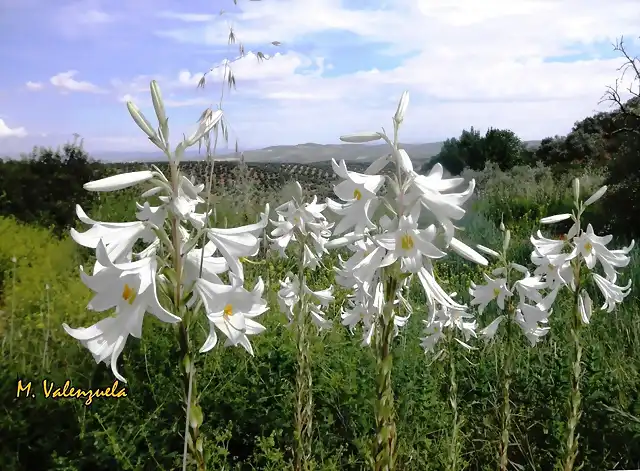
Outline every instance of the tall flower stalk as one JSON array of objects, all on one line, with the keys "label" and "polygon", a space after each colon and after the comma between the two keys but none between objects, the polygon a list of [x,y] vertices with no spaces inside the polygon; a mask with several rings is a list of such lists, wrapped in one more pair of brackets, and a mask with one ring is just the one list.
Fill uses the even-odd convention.
[{"label": "tall flower stalk", "polygon": [[[375,471],[393,471],[397,464],[396,448],[398,439],[395,420],[393,380],[393,339],[411,315],[412,309],[406,298],[406,290],[413,279],[417,278],[423,287],[429,307],[438,305],[456,308],[465,308],[448,296],[437,282],[434,275],[434,261],[446,256],[445,250],[451,249],[474,262],[487,265],[486,259],[454,236],[455,228],[452,221],[461,219],[465,213],[461,206],[472,194],[475,184],[473,179],[466,190],[460,193],[446,193],[464,183],[462,178],[443,179],[443,167],[437,163],[427,176],[416,174],[407,152],[399,146],[398,135],[408,104],[409,97],[406,91],[400,99],[393,121],[393,134],[391,138],[384,132],[369,132],[341,136],[343,142],[360,143],[382,140],[389,145],[389,153],[376,160],[362,173],[349,171],[344,161],[331,160],[334,171],[341,180],[333,189],[340,202],[327,199],[329,209],[336,213],[338,221],[333,232],[336,237],[326,245],[331,248],[348,247],[354,254],[347,260],[340,259],[340,267],[335,270],[338,284],[355,291],[350,300],[350,306],[342,311],[342,323],[352,329],[361,322],[363,329],[363,344],[373,346],[376,364],[376,396],[374,409],[376,432],[373,442],[373,459],[372,466]],[[425,209],[438,223],[419,229],[420,214]],[[378,174],[389,164],[394,165],[393,175],[385,176]]]},{"label": "tall flower stalk", "polygon": [[280,256],[285,257],[287,248],[291,242],[297,242],[297,274],[288,273],[285,279],[280,282],[281,288],[278,294],[280,308],[290,319],[296,350],[295,403],[294,424],[295,428],[294,471],[310,471],[313,467],[312,454],[313,432],[313,400],[312,387],[313,383],[310,354],[310,340],[312,323],[319,329],[329,328],[332,324],[325,319],[322,309],[334,300],[332,287],[319,291],[313,291],[308,287],[305,269],[315,269],[320,265],[322,255],[328,251],[325,247],[333,224],[328,222],[322,213],[326,208],[327,204],[318,204],[316,196],[309,202],[304,202],[302,189],[299,183],[295,181],[295,194],[291,200],[276,208],[277,220],[271,222],[275,227],[271,233],[272,249],[278,252]]},{"label": "tall flower stalk", "polygon": [[[379,471],[395,469],[396,459],[397,433],[395,419],[394,392],[392,385],[392,372],[393,364],[392,343],[394,336],[395,325],[394,318],[394,304],[397,288],[397,279],[392,273],[386,277],[384,269],[382,278],[387,280],[384,290],[384,302],[382,315],[376,318],[377,327],[374,336],[374,352],[376,360],[376,396],[374,406],[376,425],[376,434],[374,450],[375,470]],[[388,270],[396,267],[391,266]]]},{"label": "tall flower stalk", "polygon": [[451,431],[449,443],[448,464],[449,471],[458,471],[458,459],[460,451],[459,433],[460,427],[460,421],[458,407],[458,389],[456,365],[456,359],[454,355],[455,347],[453,339],[453,335],[449,332],[447,340],[448,345],[449,373],[449,401],[452,412]]},{"label": "tall flower stalk", "polygon": [[[95,361],[108,363],[117,379],[126,382],[118,370],[117,362],[129,335],[141,338],[144,313],[150,313],[163,322],[175,324],[180,352],[179,361],[184,392],[185,422],[183,470],[192,462],[201,471],[206,470],[205,445],[200,430],[204,417],[197,400],[196,375],[196,353],[191,338],[200,313],[204,312],[209,325],[209,334],[200,352],[207,352],[217,344],[217,329],[227,337],[225,345],[242,347],[254,354],[248,336],[264,332],[264,327],[253,320],[268,309],[262,297],[264,286],[260,277],[251,292],[244,288],[244,272],[241,260],[256,255],[260,245],[259,235],[267,224],[268,206],[258,223],[241,227],[224,229],[211,228],[209,224],[210,212],[198,213],[196,208],[204,203],[203,184],[198,185],[181,174],[179,165],[186,149],[200,142],[217,126],[223,116],[221,111],[205,113],[194,133],[170,151],[168,121],[158,85],[152,80],[150,88],[153,105],[159,126],[157,131],[133,103],[127,102],[128,110],[136,123],[169,160],[169,179],[158,168],[121,174],[85,184],[85,190],[101,192],[115,191],[142,184],[151,186],[140,195],[143,200],[157,195],[160,206],[137,203],[137,221],[117,223],[94,221],[77,205],[76,210],[79,220],[92,227],[85,232],[71,231],[72,238],[79,244],[96,250],[96,261],[91,276],[80,266],[82,280],[95,294],[87,308],[100,312],[115,308],[115,316],[105,318],[89,328],[73,328],[63,325],[68,334],[76,338],[93,354]],[[147,246],[140,252],[134,252],[133,247],[139,240]],[[222,282],[221,274],[227,274],[230,283]]]},{"label": "tall flower stalk", "polygon": [[[435,360],[444,357],[448,359],[448,397],[452,415],[448,449],[447,466],[447,471],[457,471],[459,467],[459,458],[461,450],[460,431],[462,421],[459,414],[458,401],[458,385],[456,364],[458,345],[469,351],[474,348],[467,342],[472,338],[477,337],[476,331],[477,323],[473,315],[465,309],[456,309],[442,306],[437,310],[432,312],[429,320],[422,321],[425,325],[425,335],[422,339],[422,345],[426,352],[434,352],[435,348],[443,339],[446,346],[435,355]],[[459,339],[456,334],[461,333],[464,340]],[[455,297],[457,293],[451,293],[451,298]]]},{"label": "tall flower stalk", "polygon": [[[569,394],[564,453],[560,466],[563,471],[573,471],[579,450],[579,436],[576,430],[582,413],[581,396],[582,364],[583,347],[581,338],[584,327],[589,324],[593,312],[591,299],[586,289],[586,282],[591,278],[603,296],[604,302],[600,309],[611,313],[631,292],[631,280],[624,286],[617,286],[618,268],[626,267],[630,260],[628,255],[634,245],[633,240],[628,247],[612,250],[606,247],[612,240],[612,235],[600,236],[596,235],[591,224],[587,225],[586,231],[582,229],[581,220],[586,208],[596,202],[605,194],[607,187],[603,186],[585,201],[580,198],[580,180],[576,178],[573,182],[574,206],[572,213],[559,214],[541,219],[541,224],[552,224],[572,219],[573,223],[567,234],[558,240],[544,238],[539,230],[536,238],[530,238],[534,248],[531,259],[538,266],[537,271],[551,284],[569,288],[573,295],[573,306],[570,319],[569,331],[570,357],[570,379],[571,389]],[[604,277],[594,271],[598,262],[602,268]],[[589,272],[590,276],[585,276],[585,272]]]},{"label": "tall flower stalk", "polygon": [[[497,259],[500,266],[492,271],[493,278],[485,274],[486,284],[479,286],[472,282],[470,290],[472,298],[471,305],[477,305],[480,314],[491,303],[495,301],[499,310],[505,312],[497,317],[479,333],[488,340],[493,338],[504,323],[503,346],[500,357],[501,385],[500,433],[498,444],[498,470],[504,471],[508,469],[511,431],[511,387],[513,372],[517,325],[533,347],[549,332],[548,319],[558,291],[556,287],[545,295],[542,291],[549,287],[540,276],[530,274],[526,267],[509,261],[508,251],[511,239],[511,234],[501,221],[500,228],[503,233],[503,241],[501,253],[479,244],[479,250]],[[514,301],[514,294],[520,299],[516,305]]]}]

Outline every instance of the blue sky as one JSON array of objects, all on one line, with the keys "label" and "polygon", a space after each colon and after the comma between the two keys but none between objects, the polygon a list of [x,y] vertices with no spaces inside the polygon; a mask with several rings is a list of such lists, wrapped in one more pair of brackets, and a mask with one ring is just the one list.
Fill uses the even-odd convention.
[{"label": "blue sky", "polygon": [[[335,143],[341,134],[388,126],[401,92],[409,89],[411,102],[402,136],[405,142],[430,142],[457,135],[464,128],[508,127],[529,140],[567,132],[575,121],[597,110],[605,87],[614,82],[621,59],[612,51],[611,42],[625,34],[633,51],[638,51],[640,12],[635,0],[427,0],[288,0],[234,1],[101,0],[0,0],[0,59],[4,67],[0,79],[0,153],[27,151],[34,145],[58,145],[80,133],[89,152],[154,150],[129,117],[124,102],[130,98],[152,117],[148,94],[149,80],[158,79],[167,104],[173,135],[190,132],[203,109],[219,102],[221,61],[238,57],[237,46],[226,45],[230,26],[247,51],[262,51],[272,58],[260,64],[252,53],[232,64],[238,89],[225,96],[223,106],[232,134],[242,148],[311,142]],[[195,87],[200,76],[214,66],[204,91]]]}]

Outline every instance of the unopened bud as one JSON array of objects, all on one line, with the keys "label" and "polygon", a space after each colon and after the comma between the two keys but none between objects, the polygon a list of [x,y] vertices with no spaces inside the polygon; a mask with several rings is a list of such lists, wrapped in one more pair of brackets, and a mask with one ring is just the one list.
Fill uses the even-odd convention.
[{"label": "unopened bud", "polygon": [[579,201],[580,191],[580,183],[579,178],[575,178],[573,181],[573,186],[574,198],[576,202]]},{"label": "unopened bud", "polygon": [[401,124],[403,122],[405,113],[408,106],[409,100],[409,95],[408,91],[404,91],[400,99],[397,110],[394,116],[394,120],[397,124]]},{"label": "unopened bud", "polygon": [[511,235],[510,230],[506,230],[505,233],[505,235],[503,243],[503,250],[505,253],[508,249],[510,243]]}]

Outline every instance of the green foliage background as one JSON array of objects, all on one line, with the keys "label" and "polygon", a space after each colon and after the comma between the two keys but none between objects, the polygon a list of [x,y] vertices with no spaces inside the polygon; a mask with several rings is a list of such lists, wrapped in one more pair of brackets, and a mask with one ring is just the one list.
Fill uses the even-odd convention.
[{"label": "green foliage background", "polygon": [[[152,319],[145,321],[143,340],[129,339],[121,360],[121,370],[129,382],[127,399],[97,399],[88,407],[73,399],[16,398],[17,379],[33,380],[35,388],[45,378],[61,384],[69,378],[77,388],[105,388],[113,383],[112,373],[103,365],[96,365],[88,352],[62,331],[61,322],[87,327],[103,316],[84,309],[91,295],[78,278],[78,265],[92,263],[89,252],[76,246],[66,234],[75,224],[74,205],[79,202],[92,218],[113,222],[133,219],[135,191],[98,196],[82,191],[82,184],[118,170],[91,161],[82,148],[71,144],[58,151],[39,149],[26,160],[0,163],[0,330],[3,339],[0,372],[0,469],[9,471],[60,470],[174,470],[179,468],[182,446],[183,417],[174,332]],[[609,115],[599,115],[577,124],[569,137],[544,140],[536,151],[523,148],[518,137],[507,131],[491,130],[483,137],[473,130],[446,144],[439,158],[443,163],[461,161],[460,168],[448,169],[478,181],[477,193],[463,222],[465,241],[496,247],[501,239],[496,225],[502,216],[513,233],[513,252],[520,263],[528,264],[528,238],[540,217],[570,208],[570,178],[580,174],[585,194],[608,180],[614,190],[586,216],[600,229],[615,230],[618,245],[637,233],[638,197],[637,142],[629,136],[614,143],[603,138]],[[266,263],[247,267],[250,286],[258,275],[268,281],[270,309],[261,319],[269,330],[254,340],[254,358],[239,349],[217,349],[198,359],[205,435],[210,470],[289,470],[292,441],[294,345],[276,301],[277,281],[291,268],[291,260],[260,256]],[[632,277],[635,289],[616,313],[597,313],[586,333],[584,396],[584,412],[579,429],[583,470],[640,469],[640,319],[640,262],[635,252],[622,278]],[[360,334],[352,335],[339,324],[338,308],[346,293],[338,290],[338,302],[328,313],[335,321],[334,329],[313,339],[313,363],[315,404],[315,458],[317,471],[366,469],[373,426],[373,361],[370,351],[360,346]],[[532,349],[522,339],[515,361],[517,367],[513,385],[514,433],[511,459],[518,469],[551,471],[561,450],[568,390],[566,333],[569,300],[561,296],[552,316],[552,331],[541,345]],[[417,311],[396,341],[394,384],[397,397],[400,444],[398,469],[405,471],[444,470],[450,417],[444,366],[422,352],[419,345],[425,302],[417,288],[410,297]],[[462,462],[471,470],[495,470],[499,404],[497,360],[501,344],[476,342],[477,351],[457,355],[463,442]],[[275,204],[287,198],[287,179],[275,169],[220,166],[216,172],[216,225],[221,226],[253,222],[266,201]],[[471,281],[480,281],[480,270],[452,255],[437,268],[448,290],[466,294]],[[306,171],[303,185],[309,193],[329,194],[330,182]],[[332,283],[334,258],[329,258],[326,270],[317,271],[311,281],[320,288]],[[202,179],[202,166],[193,165],[186,170]],[[480,318],[484,326],[496,315],[491,309]]]}]

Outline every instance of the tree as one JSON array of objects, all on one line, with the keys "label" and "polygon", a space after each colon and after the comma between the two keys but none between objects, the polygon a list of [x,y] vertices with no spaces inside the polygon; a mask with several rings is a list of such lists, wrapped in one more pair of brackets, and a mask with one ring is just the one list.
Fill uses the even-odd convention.
[{"label": "tree", "polygon": [[[629,236],[640,236],[640,226],[636,223],[640,218],[640,206],[639,202],[640,189],[640,59],[629,51],[621,37],[614,45],[614,50],[620,53],[624,62],[619,69],[620,75],[613,86],[608,86],[601,101],[610,103],[616,110],[611,114],[612,126],[606,134],[609,144],[614,143],[616,152],[609,164],[609,176],[606,183],[611,187],[603,199],[604,219],[610,222],[609,230],[623,233]],[[629,85],[622,91],[622,82],[626,78]],[[627,101],[622,97],[623,92],[631,96]]]},{"label": "tree", "polygon": [[75,204],[77,203],[89,210],[95,199],[95,195],[84,190],[82,185],[88,181],[103,177],[106,171],[101,164],[92,160],[82,147],[75,141],[55,150],[48,148],[34,148],[30,154],[22,156],[22,160],[0,160],[0,215],[12,216],[24,222],[54,227],[56,233],[61,234],[76,223]]},{"label": "tree", "polygon": [[459,138],[446,139],[439,153],[432,159],[424,165],[421,171],[426,173],[437,162],[441,163],[446,169],[454,175],[459,175],[466,167],[475,170],[483,170],[488,160],[497,162],[502,170],[507,170],[516,165],[532,163],[532,151],[528,149],[525,143],[511,130],[489,129],[483,137],[478,130],[471,127],[470,130],[463,130]]},{"label": "tree", "polygon": [[530,162],[525,162],[525,155],[527,155],[527,148],[525,143],[511,130],[503,130],[490,128],[485,135],[483,142],[483,148],[485,159],[497,163],[501,170],[506,171],[517,165],[521,165]]}]

